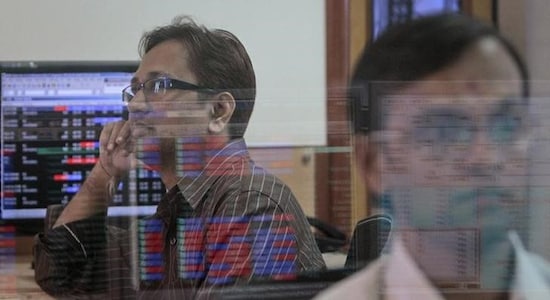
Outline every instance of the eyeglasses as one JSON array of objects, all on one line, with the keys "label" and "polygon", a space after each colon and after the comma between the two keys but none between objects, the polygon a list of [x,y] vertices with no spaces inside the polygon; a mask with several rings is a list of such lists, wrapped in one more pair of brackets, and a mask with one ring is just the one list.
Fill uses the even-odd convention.
[{"label": "eyeglasses", "polygon": [[213,89],[203,87],[183,81],[178,80],[165,77],[158,77],[146,81],[142,83],[134,83],[128,86],[122,90],[122,100],[124,104],[128,105],[139,91],[142,89],[146,100],[150,99],[157,96],[165,94],[168,90],[173,89],[196,91],[204,93],[208,93],[212,94],[217,92]]},{"label": "eyeglasses", "polygon": [[473,120],[465,116],[456,114],[451,111],[434,111],[421,115],[414,119],[414,125],[412,131],[412,136],[417,143],[434,145],[437,144],[449,146],[456,145],[468,145],[472,143],[475,135],[478,131],[485,131],[489,143],[498,144],[502,146],[511,145],[525,134],[527,129],[526,124],[525,117],[522,112],[501,112],[490,115],[483,126],[476,125]]}]

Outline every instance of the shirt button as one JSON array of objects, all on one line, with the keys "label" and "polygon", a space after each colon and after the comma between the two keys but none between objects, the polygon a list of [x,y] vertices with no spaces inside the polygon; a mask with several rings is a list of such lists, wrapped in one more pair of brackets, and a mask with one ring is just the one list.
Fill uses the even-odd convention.
[{"label": "shirt button", "polygon": [[172,245],[172,246],[176,244],[177,243],[177,239],[174,237],[170,239],[170,245]]}]

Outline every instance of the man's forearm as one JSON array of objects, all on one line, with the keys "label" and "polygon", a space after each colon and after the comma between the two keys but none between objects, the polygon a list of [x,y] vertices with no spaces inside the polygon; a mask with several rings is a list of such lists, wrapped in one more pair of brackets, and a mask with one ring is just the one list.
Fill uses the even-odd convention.
[{"label": "man's forearm", "polygon": [[77,193],[75,195],[69,202],[55,223],[53,227],[59,226],[63,224],[87,218],[98,213],[106,213],[110,201],[118,184],[118,180],[112,177],[102,168],[100,164],[96,164]]}]

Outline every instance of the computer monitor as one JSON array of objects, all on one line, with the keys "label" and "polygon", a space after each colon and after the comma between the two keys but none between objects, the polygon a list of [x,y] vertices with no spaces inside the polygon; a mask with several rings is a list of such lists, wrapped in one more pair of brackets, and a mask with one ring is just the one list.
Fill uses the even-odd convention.
[{"label": "computer monitor", "polygon": [[461,0],[418,0],[414,1],[408,0],[374,0],[371,5],[372,15],[372,37],[375,38],[389,26],[393,24],[397,24],[420,16],[443,12],[458,12],[462,9]]},{"label": "computer monitor", "polygon": [[[121,90],[128,85],[133,73],[137,68],[138,62],[0,62],[1,97],[0,142],[1,167],[0,184],[1,188],[0,211],[1,219],[10,221],[43,219],[49,204],[66,204],[79,189],[82,183],[98,158],[99,153],[98,140],[103,124],[121,119],[125,108],[121,100]],[[128,177],[121,183],[108,211],[108,216],[134,216],[151,214],[164,193],[164,188],[158,175],[151,171],[139,169],[131,171]]]}]

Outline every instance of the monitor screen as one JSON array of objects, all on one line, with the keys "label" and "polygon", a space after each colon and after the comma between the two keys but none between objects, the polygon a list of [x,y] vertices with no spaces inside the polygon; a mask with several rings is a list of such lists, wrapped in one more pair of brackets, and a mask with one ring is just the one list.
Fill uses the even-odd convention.
[{"label": "monitor screen", "polygon": [[[0,65],[1,95],[1,175],[0,179],[1,191],[0,211],[2,220],[41,219],[45,216],[47,206],[53,204],[66,204],[78,190],[98,158],[99,153],[98,140],[103,125],[121,118],[125,108],[121,100],[121,90],[128,85],[133,73],[137,68],[137,62],[10,62]],[[164,193],[164,188],[158,175],[150,170],[132,170],[119,186],[110,206],[108,216],[131,216],[151,214]]]},{"label": "monitor screen", "polygon": [[420,16],[443,12],[459,12],[461,9],[461,0],[417,0],[413,1],[401,0],[376,0],[372,2],[372,35],[374,39],[389,26],[393,24],[397,24]]}]

